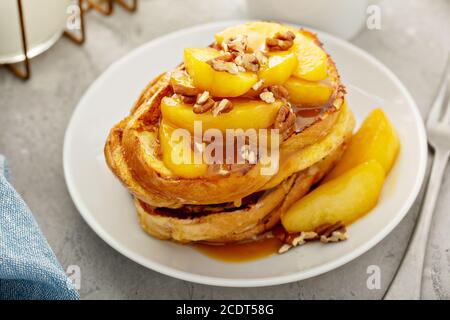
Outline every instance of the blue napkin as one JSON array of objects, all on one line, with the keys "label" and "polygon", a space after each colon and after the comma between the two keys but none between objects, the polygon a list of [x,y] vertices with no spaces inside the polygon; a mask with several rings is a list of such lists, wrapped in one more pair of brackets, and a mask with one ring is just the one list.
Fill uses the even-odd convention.
[{"label": "blue napkin", "polygon": [[0,300],[7,299],[79,299],[79,295],[61,267],[40,230],[30,210],[20,196],[8,182],[9,172],[4,156],[0,155]]}]

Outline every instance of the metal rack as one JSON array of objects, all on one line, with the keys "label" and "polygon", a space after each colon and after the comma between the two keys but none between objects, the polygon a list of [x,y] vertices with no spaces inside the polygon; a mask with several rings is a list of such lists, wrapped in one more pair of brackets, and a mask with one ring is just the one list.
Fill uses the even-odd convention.
[{"label": "metal rack", "polygon": [[[79,46],[85,42],[86,38],[85,14],[89,11],[93,9],[104,15],[110,16],[114,11],[114,4],[117,3],[124,9],[130,12],[136,12],[138,5],[138,0],[77,0],[76,4],[79,9],[79,14],[80,28],[78,32],[67,30],[64,31],[64,35]],[[17,5],[18,9],[21,41],[24,60],[18,63],[4,64],[4,66],[20,79],[26,80],[30,78],[31,74],[31,62],[28,56],[28,47],[26,33],[26,24],[23,11],[22,0],[17,0]],[[24,66],[19,67],[20,63]]]}]

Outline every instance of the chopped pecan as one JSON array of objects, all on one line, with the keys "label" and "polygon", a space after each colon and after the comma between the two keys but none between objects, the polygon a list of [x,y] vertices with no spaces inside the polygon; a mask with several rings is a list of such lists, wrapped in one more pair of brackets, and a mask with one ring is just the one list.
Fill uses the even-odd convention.
[{"label": "chopped pecan", "polygon": [[334,224],[325,224],[316,228],[315,232],[320,236],[320,241],[324,243],[342,241],[347,239],[347,235],[345,225],[341,222],[339,221]]},{"label": "chopped pecan", "polygon": [[193,107],[193,112],[197,114],[204,113],[208,111],[214,106],[215,102],[211,97],[210,99],[210,95],[208,91],[204,91],[203,93],[197,95],[196,102]]},{"label": "chopped pecan", "polygon": [[203,92],[197,96],[196,103],[197,104],[201,105],[205,104],[210,97],[209,91],[205,91]]},{"label": "chopped pecan", "polygon": [[292,248],[292,245],[286,244],[284,244],[279,248],[278,253],[281,254],[282,254],[286,252]]},{"label": "chopped pecan", "polygon": [[324,235],[320,236],[320,240],[322,243],[337,242],[347,240],[348,237],[346,232],[341,231],[337,230],[339,231],[333,231],[331,235],[327,237],[323,236]]},{"label": "chopped pecan", "polygon": [[267,55],[263,52],[258,50],[254,54],[260,65],[266,65],[268,63],[268,59]]},{"label": "chopped pecan", "polygon": [[283,245],[279,250],[278,253],[283,253],[294,247],[302,245],[309,241],[317,240],[318,236],[316,232],[312,231],[308,232],[303,232],[292,234],[288,234],[284,240],[285,243]]},{"label": "chopped pecan", "polygon": [[274,127],[275,129],[279,129],[279,131],[283,140],[287,138],[294,132],[295,128],[296,117],[293,111],[288,106],[284,105],[279,109],[275,120]]},{"label": "chopped pecan", "polygon": [[259,63],[257,59],[254,54],[246,53],[237,55],[234,61],[238,66],[242,66],[245,70],[255,72],[256,72],[260,69]]},{"label": "chopped pecan", "polygon": [[226,51],[244,53],[249,51],[247,40],[247,36],[243,35],[236,36],[238,37],[228,39],[222,43],[223,50]]},{"label": "chopped pecan", "polygon": [[275,98],[278,99],[284,99],[288,100],[289,98],[289,92],[284,86],[280,85],[273,85],[268,88],[270,92],[272,92]]},{"label": "chopped pecan", "polygon": [[266,41],[266,45],[270,52],[271,51],[284,51],[289,49],[293,46],[295,37],[294,33],[290,31],[285,31],[287,32],[277,32],[273,38],[267,38]]},{"label": "chopped pecan", "polygon": [[222,113],[226,113],[231,111],[233,108],[233,106],[230,100],[226,99],[222,99],[220,102],[216,102],[212,108],[211,113],[212,111],[213,116],[217,116]]},{"label": "chopped pecan", "polygon": [[204,104],[203,105],[195,104],[193,107],[193,112],[197,114],[199,114],[204,113],[208,111],[213,107],[215,103],[213,99],[208,99],[208,101]]},{"label": "chopped pecan", "polygon": [[267,103],[271,103],[275,102],[275,98],[272,92],[265,90],[259,96],[261,99],[262,100]]},{"label": "chopped pecan", "polygon": [[215,58],[216,60],[220,60],[226,62],[233,62],[236,56],[236,54],[228,52],[223,52],[223,54]]},{"label": "chopped pecan", "polygon": [[238,66],[233,62],[229,62],[221,60],[220,57],[213,59],[208,61],[207,63],[210,64],[213,69],[217,71],[225,71],[231,74],[236,74],[240,71],[239,70]]},{"label": "chopped pecan", "polygon": [[199,93],[199,89],[193,86],[190,86],[175,82],[173,82],[171,83],[174,93],[185,96],[195,96]]},{"label": "chopped pecan", "polygon": [[264,79],[261,79],[257,81],[252,87],[252,88],[254,91],[258,91],[263,87],[264,83]]},{"label": "chopped pecan", "polygon": [[310,232],[301,232],[298,234],[289,234],[286,240],[287,243],[292,245],[295,246],[301,245],[305,243],[307,239],[308,240],[317,240],[318,238],[318,236],[316,232],[312,231]]}]

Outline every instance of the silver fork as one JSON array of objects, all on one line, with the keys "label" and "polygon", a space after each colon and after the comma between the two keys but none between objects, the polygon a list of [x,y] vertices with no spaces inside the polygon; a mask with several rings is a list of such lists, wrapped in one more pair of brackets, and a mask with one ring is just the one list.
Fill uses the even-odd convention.
[{"label": "silver fork", "polygon": [[443,79],[437,96],[432,106],[426,125],[429,143],[434,150],[434,159],[426,193],[421,212],[417,222],[413,235],[399,269],[385,295],[384,299],[390,300],[397,299],[421,299],[421,287],[424,259],[432,217],[440,188],[444,172],[450,153],[450,98],[445,110],[443,111],[446,97],[450,91],[450,54],[447,59],[447,63]]}]

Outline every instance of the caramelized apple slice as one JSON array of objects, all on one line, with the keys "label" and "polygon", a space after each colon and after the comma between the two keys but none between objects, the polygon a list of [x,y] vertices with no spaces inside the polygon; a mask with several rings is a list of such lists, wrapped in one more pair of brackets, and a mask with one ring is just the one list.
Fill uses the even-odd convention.
[{"label": "caramelized apple slice", "polygon": [[321,185],[302,198],[291,207],[281,218],[283,225],[287,231],[292,232],[311,231],[324,224],[328,223],[333,224],[340,221],[345,225],[348,225],[368,212],[377,204],[383,185],[385,176],[383,168],[375,159],[367,162],[363,163],[331,181]]},{"label": "caramelized apple slice", "polygon": [[260,79],[264,80],[264,85],[267,86],[279,84],[283,84],[291,75],[294,70],[297,66],[298,62],[297,57],[293,52],[289,51],[285,52],[270,53],[269,56],[267,65],[262,66],[258,74]]},{"label": "caramelized apple slice", "polygon": [[358,131],[351,139],[349,145],[342,158],[331,172],[324,178],[328,181],[338,176],[361,163],[373,159],[377,160],[382,166],[386,174],[389,172],[393,165],[400,149],[400,143],[396,132],[389,120],[381,109],[374,109],[364,121]]},{"label": "caramelized apple slice", "polygon": [[334,89],[331,86],[321,82],[313,82],[297,78],[291,77],[283,84],[289,92],[291,102],[297,105],[304,107],[315,107],[320,106],[326,103],[329,99]]},{"label": "caramelized apple slice", "polygon": [[194,161],[194,152],[191,147],[191,134],[186,130],[176,132],[174,127],[162,120],[159,129],[159,135],[163,162],[165,166],[171,170],[174,175],[185,178],[194,178],[206,175],[208,168],[206,164],[201,161],[197,164]]},{"label": "caramelized apple slice", "polygon": [[173,97],[164,97],[161,102],[161,110],[163,119],[180,128],[184,128],[194,133],[194,121],[201,121],[203,131],[213,128],[218,129],[224,132],[227,129],[247,129],[252,128],[257,129],[270,127],[275,120],[276,114],[283,103],[279,100],[269,104],[259,100],[251,100],[239,98],[237,99],[232,99],[233,109],[227,113],[223,113],[218,116],[214,116],[211,112],[207,112],[200,114],[193,113],[192,105],[184,104],[179,98]]},{"label": "caramelized apple slice", "polygon": [[239,72],[234,74],[224,71],[216,71],[206,62],[221,55],[218,50],[211,48],[188,48],[184,50],[184,60],[187,71],[192,78],[195,87],[209,91],[214,97],[235,97],[243,95],[246,92],[256,83],[258,79],[256,73],[246,72]]},{"label": "caramelized apple slice", "polygon": [[309,34],[302,32],[296,32],[296,37],[294,41],[293,51],[296,52],[298,60],[298,67],[294,70],[293,75],[299,78],[310,81],[319,81],[325,79],[327,76],[327,62],[328,58],[326,53],[324,51]]}]

